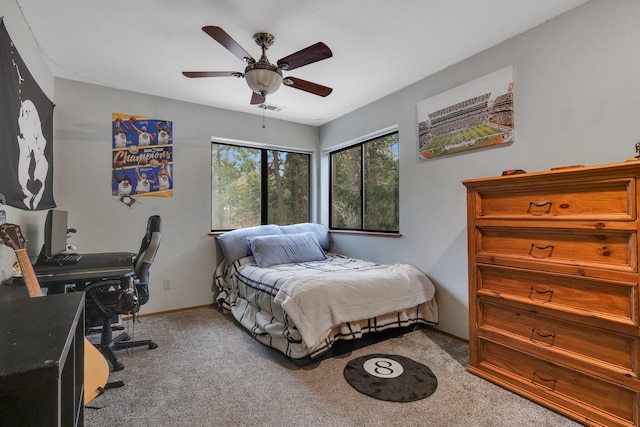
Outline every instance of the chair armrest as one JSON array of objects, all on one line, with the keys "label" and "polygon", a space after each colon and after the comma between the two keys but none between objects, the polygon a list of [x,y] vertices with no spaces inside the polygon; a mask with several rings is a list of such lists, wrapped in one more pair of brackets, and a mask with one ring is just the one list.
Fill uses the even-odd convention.
[{"label": "chair armrest", "polygon": [[93,303],[107,316],[111,316],[119,314],[128,314],[139,311],[138,295],[137,286],[133,286],[133,280],[131,276],[127,276],[117,280],[110,280],[92,283],[85,287],[85,292],[87,296],[87,300]]},{"label": "chair armrest", "polygon": [[[113,303],[117,303],[117,291],[111,288],[119,289],[120,284],[120,280],[110,280],[91,283],[84,288],[87,302],[94,303],[105,316],[112,316],[117,314],[114,309],[117,306]],[[104,301],[108,298],[112,300],[108,302]],[[106,308],[108,304],[110,308]]]},{"label": "chair armrest", "polygon": [[148,283],[146,282],[142,282],[138,279],[137,278],[134,282],[134,283],[138,298],[138,305],[143,305],[147,303],[150,297]]}]

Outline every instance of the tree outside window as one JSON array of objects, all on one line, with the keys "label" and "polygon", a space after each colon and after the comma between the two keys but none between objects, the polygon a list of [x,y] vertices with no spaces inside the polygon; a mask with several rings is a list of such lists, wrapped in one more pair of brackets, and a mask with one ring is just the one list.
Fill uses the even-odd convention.
[{"label": "tree outside window", "polygon": [[330,185],[330,228],[337,229],[368,231],[399,232],[399,159],[398,155],[399,141],[398,132],[393,132],[332,153],[330,157],[331,180]]},{"label": "tree outside window", "polygon": [[267,224],[276,224],[283,225],[310,221],[310,154],[235,145],[213,142],[211,151],[212,169],[211,225],[212,231],[221,231]]}]

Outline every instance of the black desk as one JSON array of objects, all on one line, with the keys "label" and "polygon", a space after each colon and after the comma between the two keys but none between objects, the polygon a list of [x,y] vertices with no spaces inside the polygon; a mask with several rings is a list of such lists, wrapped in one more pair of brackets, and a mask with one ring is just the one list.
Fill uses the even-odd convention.
[{"label": "black desk", "polygon": [[[62,285],[74,284],[81,291],[85,284],[92,281],[116,279],[133,274],[133,264],[132,259],[135,254],[128,252],[112,252],[106,253],[82,254],[82,257],[78,263],[66,265],[55,265],[33,264],[34,272],[40,286],[50,288],[50,293],[59,293]],[[1,292],[0,299],[14,299],[25,294],[23,278],[12,278],[4,282]]]},{"label": "black desk", "polygon": [[91,281],[103,279],[117,279],[133,273],[133,264],[132,259],[135,254],[128,252],[113,252],[111,253],[105,253],[83,254],[79,262],[75,264],[63,265],[55,265],[33,264],[34,270],[39,283],[43,287],[59,284],[84,283]]}]

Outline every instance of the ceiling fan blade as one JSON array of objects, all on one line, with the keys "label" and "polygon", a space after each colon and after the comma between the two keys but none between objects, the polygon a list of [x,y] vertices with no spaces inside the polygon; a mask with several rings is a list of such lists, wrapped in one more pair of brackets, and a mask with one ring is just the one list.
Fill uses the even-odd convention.
[{"label": "ceiling fan blade", "polygon": [[297,78],[293,77],[287,77],[283,80],[283,84],[304,91],[320,96],[325,97],[332,93],[333,89],[322,85]]},{"label": "ceiling fan blade", "polygon": [[332,51],[323,42],[319,42],[285,57],[277,61],[278,66],[285,70],[291,70],[322,60],[332,57]]},{"label": "ceiling fan blade", "polygon": [[252,95],[250,103],[252,105],[256,105],[264,103],[266,100],[267,99],[263,96],[255,92],[252,92]]},{"label": "ceiling fan blade", "polygon": [[227,33],[221,28],[216,26],[215,26],[206,26],[201,29],[233,54],[240,59],[246,62],[249,60],[249,62],[255,62],[254,58],[239,44]]},{"label": "ceiling fan blade", "polygon": [[228,77],[232,76],[237,77],[241,77],[244,75],[240,72],[228,71],[221,71],[217,72],[211,71],[185,71],[181,73],[187,77],[191,78],[212,77]]}]

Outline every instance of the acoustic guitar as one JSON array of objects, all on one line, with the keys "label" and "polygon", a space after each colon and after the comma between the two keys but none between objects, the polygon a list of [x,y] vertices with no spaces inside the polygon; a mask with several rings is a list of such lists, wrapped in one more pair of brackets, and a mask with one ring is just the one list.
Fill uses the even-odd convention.
[{"label": "acoustic guitar", "polygon": [[[85,336],[84,341],[84,404],[87,404],[101,393],[108,379],[109,373],[109,367],[107,361],[97,348],[90,343]],[[39,297],[43,296],[42,291],[25,248],[25,241],[19,226],[14,224],[2,224],[0,227],[0,237],[5,245],[14,249],[23,274],[26,286],[30,297]]]}]

